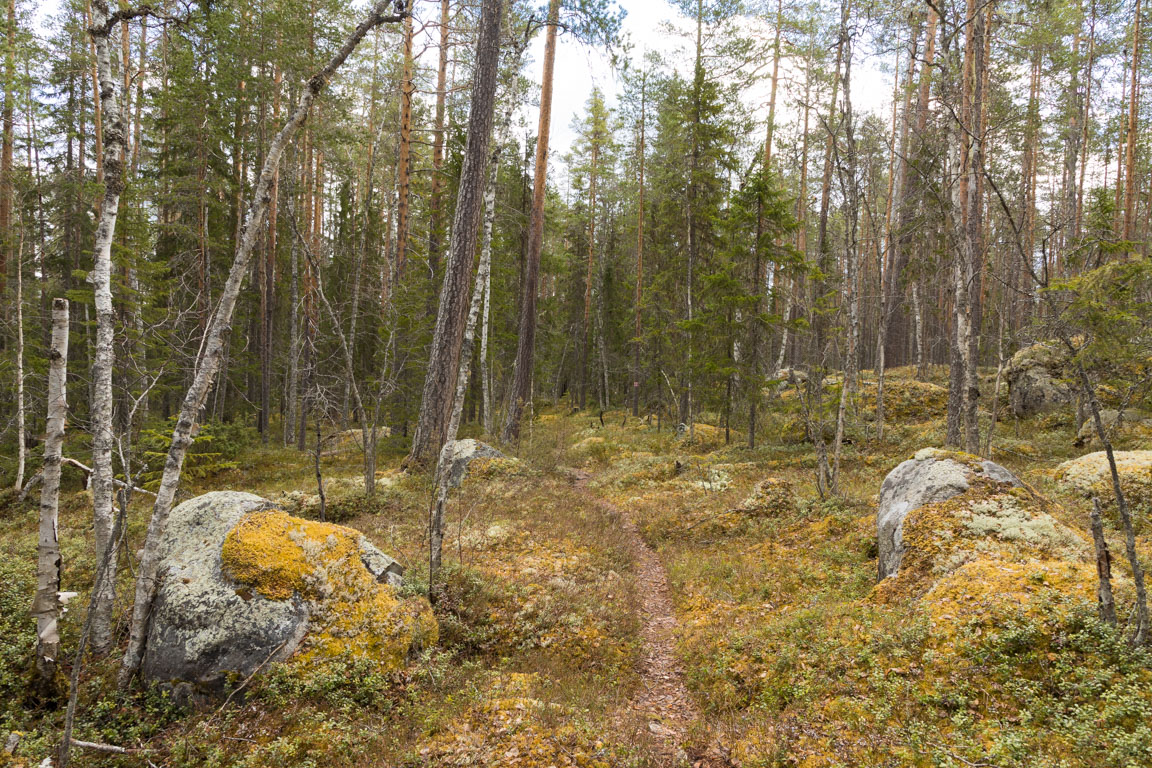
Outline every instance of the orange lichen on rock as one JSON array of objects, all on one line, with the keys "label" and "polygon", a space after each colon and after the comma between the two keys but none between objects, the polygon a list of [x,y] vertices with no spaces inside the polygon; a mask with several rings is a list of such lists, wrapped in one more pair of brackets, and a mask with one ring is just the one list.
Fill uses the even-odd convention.
[{"label": "orange lichen on rock", "polygon": [[309,633],[295,659],[305,662],[340,656],[374,659],[390,669],[398,669],[412,652],[437,641],[437,624],[425,600],[401,600],[393,587],[379,582],[361,561],[361,533],[343,526],[294,518],[279,510],[265,510],[246,515],[228,534],[222,547],[222,564],[227,577],[269,599],[286,600],[297,594],[310,603]]}]

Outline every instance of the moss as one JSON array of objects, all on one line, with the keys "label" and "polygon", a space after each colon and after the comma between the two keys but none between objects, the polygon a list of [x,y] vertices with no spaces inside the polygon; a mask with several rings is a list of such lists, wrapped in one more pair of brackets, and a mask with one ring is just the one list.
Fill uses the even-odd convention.
[{"label": "moss", "polygon": [[1013,488],[1005,490],[1004,485],[979,478],[968,491],[945,501],[926,505],[908,514],[903,527],[903,544],[905,551],[898,576],[877,584],[874,594],[881,602],[919,596],[929,590],[938,579],[976,559],[995,558],[1007,562],[1058,557],[1077,559],[1085,545],[1080,537],[1037,507],[1039,502],[1023,489]]},{"label": "moss", "polygon": [[[929,642],[933,648],[951,653],[963,648],[970,638],[1004,626],[1015,619],[1064,621],[1076,606],[1094,600],[1096,577],[1094,566],[1063,561],[1037,560],[1016,563],[990,558],[980,558],[963,566],[939,581],[924,597],[923,603],[927,609],[932,628]],[[1054,606],[1066,615],[1053,616]]]},{"label": "moss", "polygon": [[279,510],[265,510],[246,515],[226,536],[222,551],[222,566],[227,577],[269,599],[285,600],[297,594],[310,602],[309,635],[295,658],[303,663],[346,655],[355,658],[371,658],[390,669],[398,669],[412,651],[436,643],[438,627],[426,602],[418,599],[400,600],[392,587],[379,583],[360,561],[360,532],[337,525],[294,518]]}]

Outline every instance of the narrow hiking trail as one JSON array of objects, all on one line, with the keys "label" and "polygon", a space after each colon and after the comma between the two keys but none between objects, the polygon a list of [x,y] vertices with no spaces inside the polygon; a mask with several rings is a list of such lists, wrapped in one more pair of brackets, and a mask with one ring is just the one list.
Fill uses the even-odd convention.
[{"label": "narrow hiking trail", "polygon": [[622,728],[645,728],[657,748],[662,765],[708,768],[728,765],[722,751],[711,745],[704,753],[698,750],[699,735],[689,744],[690,728],[704,719],[683,682],[683,672],[674,652],[675,630],[678,624],[673,608],[666,572],[656,553],[644,540],[631,516],[618,506],[598,496],[586,487],[592,475],[585,470],[575,470],[571,474],[576,489],[591,502],[616,520],[632,551],[636,567],[636,587],[641,597],[641,622],[642,658],[640,667],[641,683],[617,719]]}]

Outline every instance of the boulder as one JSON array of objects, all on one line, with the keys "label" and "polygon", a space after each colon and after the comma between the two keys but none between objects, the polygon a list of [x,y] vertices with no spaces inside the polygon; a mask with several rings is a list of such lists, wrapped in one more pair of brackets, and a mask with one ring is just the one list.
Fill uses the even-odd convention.
[{"label": "boulder", "polygon": [[[1111,439],[1152,438],[1152,421],[1141,411],[1134,409],[1103,409],[1100,413],[1103,424]],[[1094,445],[1099,446],[1100,442],[1097,435],[1095,423],[1089,413],[1089,417],[1082,425],[1074,442],[1075,447],[1083,447]]]},{"label": "boulder", "polygon": [[[1110,469],[1105,451],[1098,451],[1064,462],[1057,467],[1054,473],[1057,480],[1066,490],[1085,497],[1096,496],[1110,513],[1116,513]],[[1152,513],[1152,450],[1114,451],[1121,486],[1138,531],[1142,531]]]},{"label": "boulder", "polygon": [[1067,359],[1066,353],[1054,342],[1044,342],[1025,347],[1014,354],[1005,369],[1005,374],[1008,385],[1012,413],[1018,418],[1054,411],[1070,405],[1074,399],[1071,388],[1062,379]]},{"label": "boulder", "polygon": [[882,600],[902,600],[926,595],[933,587],[972,562],[985,561],[997,564],[1025,564],[1042,561],[1083,562],[1087,545],[1079,535],[1044,511],[1045,500],[1026,488],[1005,468],[968,454],[925,449],[893,471],[885,481],[881,494],[880,533],[880,581],[875,595]]},{"label": "boulder", "polygon": [[459,486],[467,474],[470,464],[477,459],[490,459],[505,458],[504,454],[494,447],[474,439],[464,439],[455,441],[448,470],[450,487],[455,488]]},{"label": "boulder", "polygon": [[903,539],[903,525],[908,513],[928,504],[945,501],[968,491],[977,479],[1012,487],[1020,484],[1011,472],[997,464],[966,454],[929,448],[917,452],[914,457],[900,464],[886,476],[881,488],[877,518],[879,576],[880,580],[897,575],[904,552]]},{"label": "boulder", "polygon": [[398,668],[414,650],[436,639],[436,623],[425,600],[403,600],[396,594],[403,568],[353,529],[291,517],[267,500],[249,493],[227,491],[204,494],[174,508],[161,547],[161,578],[149,628],[142,672],[150,680],[193,685],[200,692],[218,692],[230,678],[247,677],[278,661],[302,659],[312,662],[347,654],[374,659],[390,669]]}]

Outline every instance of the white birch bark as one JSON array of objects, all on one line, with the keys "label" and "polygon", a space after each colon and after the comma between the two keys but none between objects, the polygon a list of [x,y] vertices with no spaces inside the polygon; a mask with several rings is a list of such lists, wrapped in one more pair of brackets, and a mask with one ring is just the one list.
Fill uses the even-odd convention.
[{"label": "white birch bark", "polygon": [[60,552],[58,538],[58,508],[62,450],[67,413],[66,388],[69,320],[67,299],[58,298],[53,301],[51,346],[49,356],[47,422],[41,488],[38,548],[37,587],[31,612],[37,623],[36,671],[44,685],[52,686],[55,675],[60,642],[58,630],[60,571]]},{"label": "white birch bark", "polygon": [[493,156],[494,162],[490,168],[488,186],[485,193],[485,217],[483,230],[480,269],[484,274],[483,293],[483,311],[481,328],[480,359],[484,429],[485,435],[491,435],[494,425],[492,406],[490,373],[488,361],[488,348],[491,289],[490,268],[484,272],[485,264],[490,265],[492,236],[495,212],[495,197],[498,166],[499,148]]},{"label": "white birch bark", "polygon": [[443,515],[448,489],[449,474],[447,469],[451,459],[462,415],[462,411],[471,369],[471,360],[478,315],[486,286],[489,282],[491,248],[486,248],[482,251],[473,290],[464,335],[464,339],[452,408],[446,432],[446,440],[439,453],[435,476],[436,491],[431,516],[430,582],[440,570],[443,535]]},{"label": "white birch bark", "polygon": [[92,0],[94,26],[89,30],[95,46],[103,140],[103,163],[105,187],[94,244],[94,265],[88,281],[93,285],[96,316],[96,338],[92,368],[92,412],[91,421],[93,464],[92,483],[95,552],[97,561],[108,561],[106,575],[93,602],[92,645],[97,652],[107,649],[111,642],[112,613],[116,580],[116,552],[109,549],[117,546],[112,539],[113,517],[113,386],[115,317],[111,286],[111,249],[117,223],[119,203],[124,181],[123,170],[127,137],[127,130],[112,70],[110,36],[113,25],[109,23],[111,14],[107,0]]},{"label": "white birch bark", "polygon": [[26,428],[26,418],[24,400],[24,370],[23,366],[24,350],[23,300],[22,262],[23,258],[23,231],[21,228],[20,245],[17,250],[16,269],[16,295],[15,300],[17,332],[16,337],[16,369],[15,373],[16,385],[17,467],[14,488],[17,492],[22,489],[26,462],[25,434]]},{"label": "white birch bark", "polygon": [[164,535],[181,476],[183,464],[209,390],[219,369],[236,302],[255,246],[259,239],[270,199],[275,172],[286,146],[306,119],[316,98],[336,71],[370,30],[382,23],[400,21],[409,14],[399,2],[396,15],[385,15],[392,0],[379,0],[323,68],[309,79],[299,102],[286,123],[270,144],[237,246],[232,266],[209,324],[196,362],[191,384],[185,395],[173,434],[156,500],[154,504],[139,568],[128,645],[119,675],[121,689],[130,683],[142,660],[150,610],[157,585],[160,542]]}]

